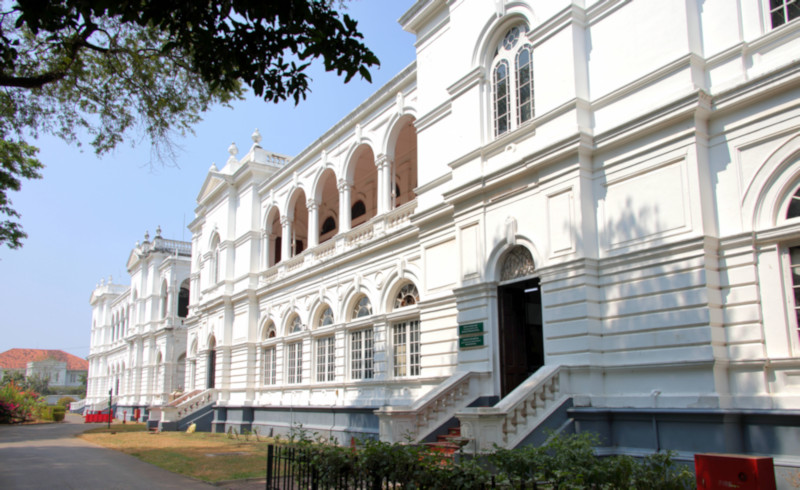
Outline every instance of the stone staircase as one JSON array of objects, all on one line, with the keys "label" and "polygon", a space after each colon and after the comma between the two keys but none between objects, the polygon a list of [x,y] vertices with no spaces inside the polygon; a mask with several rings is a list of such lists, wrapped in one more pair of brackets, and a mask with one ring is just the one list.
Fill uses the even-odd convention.
[{"label": "stone staircase", "polygon": [[470,372],[458,372],[448,378],[432,390],[409,406],[395,406],[383,407],[375,412],[378,416],[380,421],[380,440],[388,442],[421,442],[429,435],[450,421],[457,412],[466,407],[481,396],[481,383],[490,379],[490,373]]},{"label": "stone staircase", "polygon": [[204,390],[195,390],[187,393],[165,405],[150,408],[150,423],[157,423],[158,430],[181,430],[192,423],[193,417],[197,416],[200,412],[208,412],[207,408],[211,407],[216,401],[216,390],[212,388]]},{"label": "stone staircase", "polygon": [[452,456],[469,441],[462,437],[460,426],[448,428],[447,434],[438,435],[436,442],[424,443],[431,451],[442,454],[444,456]]},{"label": "stone staircase", "polygon": [[455,415],[460,420],[463,437],[469,441],[465,450],[472,452],[489,452],[496,446],[510,449],[518,446],[535,430],[552,416],[556,416],[563,405],[570,402],[571,398],[566,389],[567,381],[567,372],[557,365],[542,367],[505,397],[492,407],[479,407],[462,409]]}]

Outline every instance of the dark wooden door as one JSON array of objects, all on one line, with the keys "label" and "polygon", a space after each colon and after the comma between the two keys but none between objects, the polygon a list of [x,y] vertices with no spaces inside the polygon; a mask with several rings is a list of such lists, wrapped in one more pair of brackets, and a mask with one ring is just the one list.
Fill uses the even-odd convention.
[{"label": "dark wooden door", "polygon": [[216,355],[216,350],[211,350],[209,354],[208,365],[207,388],[215,388],[215,377]]},{"label": "dark wooden door", "polygon": [[500,342],[501,396],[503,398],[544,364],[544,356],[542,326],[541,294],[538,278],[498,287],[499,324]]}]

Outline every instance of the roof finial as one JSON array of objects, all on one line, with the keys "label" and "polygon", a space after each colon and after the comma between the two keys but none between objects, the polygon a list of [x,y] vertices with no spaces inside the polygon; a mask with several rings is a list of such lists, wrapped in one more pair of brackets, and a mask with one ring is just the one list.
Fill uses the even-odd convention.
[{"label": "roof finial", "polygon": [[161,238],[161,233],[162,231],[160,225],[158,225],[156,229],[156,233],[155,238]]},{"label": "roof finial", "polygon": [[252,134],[251,138],[255,145],[260,145],[261,140],[262,142],[262,137],[258,129],[257,127]]},{"label": "roof finial", "polygon": [[149,242],[150,237],[149,232],[150,231],[146,231],[144,237],[144,242]]},{"label": "roof finial", "polygon": [[234,141],[228,148],[228,152],[230,156],[227,161],[228,166],[229,165],[234,165],[239,162],[238,161],[236,157],[238,153],[238,148],[235,143]]}]

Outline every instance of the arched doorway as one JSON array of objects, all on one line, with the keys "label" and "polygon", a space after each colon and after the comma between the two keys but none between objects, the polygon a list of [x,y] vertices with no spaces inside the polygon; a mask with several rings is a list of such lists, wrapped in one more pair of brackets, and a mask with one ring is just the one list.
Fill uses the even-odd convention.
[{"label": "arched doorway", "polygon": [[207,364],[208,368],[207,375],[207,379],[206,388],[215,388],[215,378],[216,356],[216,342],[214,338],[212,338],[209,345],[209,350]]},{"label": "arched doorway", "polygon": [[500,278],[501,284],[498,288],[498,307],[500,379],[501,397],[504,397],[531,375],[544,365],[544,348],[542,324],[542,307],[540,281],[534,274],[534,265],[532,257],[527,248],[517,245],[504,256]]}]

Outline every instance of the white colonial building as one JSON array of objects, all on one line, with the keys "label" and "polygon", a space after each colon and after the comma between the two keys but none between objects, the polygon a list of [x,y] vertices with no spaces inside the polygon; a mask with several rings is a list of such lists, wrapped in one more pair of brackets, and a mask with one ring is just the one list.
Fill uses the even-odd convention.
[{"label": "white colonial building", "polygon": [[171,401],[174,392],[183,392],[186,361],[186,332],[185,321],[188,311],[191,243],[164,239],[159,228],[152,242],[146,232],[143,243],[137,244],[128,257],[127,270],[130,275],[130,285],[113,284],[111,277],[97,286],[91,296],[92,324],[87,395],[87,409],[108,408],[109,392],[120,418],[126,410],[129,419],[137,408],[143,414],[152,406],[158,406]]},{"label": "white colonial building", "polygon": [[[191,299],[187,320],[186,399],[163,411],[161,422],[177,424],[200,406],[213,407],[206,420],[216,431],[237,428],[286,431],[294,425],[344,438],[359,434],[391,440],[426,439],[447,425],[459,424],[475,451],[538,441],[546,427],[599,431],[610,451],[671,448],[684,452],[713,451],[773,454],[781,465],[795,465],[800,448],[800,346],[794,266],[800,264],[800,32],[799,4],[786,0],[597,0],[419,0],[399,21],[416,36],[417,60],[297,156],[287,157],[263,149],[257,132],[251,149],[241,159],[234,144],[222,169],[212,166],[200,192],[192,230]],[[153,364],[149,357],[120,357],[120,365]]]}]

